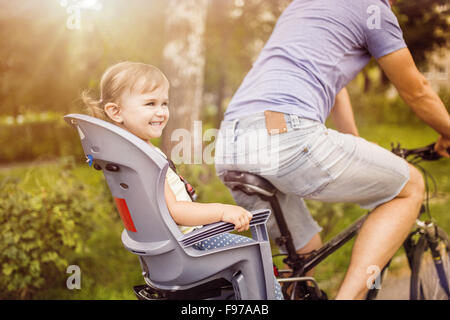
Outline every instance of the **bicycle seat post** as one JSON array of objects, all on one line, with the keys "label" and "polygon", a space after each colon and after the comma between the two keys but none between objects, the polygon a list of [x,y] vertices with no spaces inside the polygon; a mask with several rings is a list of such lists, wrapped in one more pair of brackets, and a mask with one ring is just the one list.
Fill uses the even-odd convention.
[{"label": "bicycle seat post", "polygon": [[280,231],[280,237],[274,240],[278,246],[284,246],[287,252],[287,257],[282,261],[285,263],[295,272],[302,272],[303,268],[303,258],[299,257],[294,246],[291,234],[286,222],[276,194],[278,190],[272,183],[260,176],[247,172],[235,171],[231,170],[224,173],[224,182],[231,190],[239,190],[251,196],[256,195],[261,199],[270,203],[275,218]]}]

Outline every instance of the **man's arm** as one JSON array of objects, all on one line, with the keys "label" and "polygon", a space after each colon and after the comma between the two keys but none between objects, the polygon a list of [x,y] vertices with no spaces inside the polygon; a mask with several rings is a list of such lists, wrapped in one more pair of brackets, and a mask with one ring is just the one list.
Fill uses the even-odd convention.
[{"label": "man's arm", "polygon": [[416,114],[420,118],[438,132],[441,136],[436,144],[435,149],[443,156],[450,156],[445,150],[450,147],[450,116],[440,98],[434,91],[424,76],[418,71],[410,52],[406,47],[378,59],[379,64],[387,76],[397,89],[400,95]]},{"label": "man's arm", "polygon": [[337,95],[335,100],[335,104],[331,111],[330,116],[336,128],[339,132],[353,134],[351,135],[359,136],[357,127],[355,121],[351,103],[350,98],[348,92],[346,88],[343,88]]}]

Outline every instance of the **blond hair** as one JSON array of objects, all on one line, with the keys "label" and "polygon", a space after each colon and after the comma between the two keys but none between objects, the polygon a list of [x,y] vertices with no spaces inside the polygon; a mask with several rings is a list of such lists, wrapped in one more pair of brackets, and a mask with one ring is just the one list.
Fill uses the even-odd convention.
[{"label": "blond hair", "polygon": [[[97,100],[91,97],[89,90],[82,91],[81,97],[89,115],[114,123],[112,119],[105,113],[104,106],[108,103],[120,103],[121,95],[127,90],[132,93],[136,88],[139,81],[140,87],[140,92],[151,92],[162,86],[169,86],[169,82],[165,75],[160,70],[154,66],[142,63],[125,61],[111,66],[104,72],[100,82],[100,98]],[[144,79],[143,83],[139,80]]]}]

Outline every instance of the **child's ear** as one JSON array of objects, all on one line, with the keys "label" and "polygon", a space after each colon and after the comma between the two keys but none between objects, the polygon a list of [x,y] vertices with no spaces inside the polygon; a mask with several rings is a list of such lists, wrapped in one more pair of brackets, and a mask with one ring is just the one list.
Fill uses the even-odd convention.
[{"label": "child's ear", "polygon": [[104,106],[104,110],[108,117],[114,121],[119,123],[123,123],[123,119],[120,112],[120,106],[117,105],[117,104],[109,102]]}]

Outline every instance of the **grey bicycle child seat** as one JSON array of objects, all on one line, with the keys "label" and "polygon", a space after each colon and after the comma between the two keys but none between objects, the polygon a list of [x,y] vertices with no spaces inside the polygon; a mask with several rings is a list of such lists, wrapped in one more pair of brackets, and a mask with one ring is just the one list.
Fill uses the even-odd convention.
[{"label": "grey bicycle child seat", "polygon": [[145,281],[150,287],[171,292],[179,290],[189,290],[217,280],[226,280],[233,285],[234,299],[274,299],[274,278],[270,246],[266,226],[270,210],[261,210],[253,212],[254,216],[250,225],[253,242],[208,250],[197,250],[193,246],[196,242],[233,229],[233,225],[222,222],[209,225],[184,235],[172,218],[166,205],[164,193],[165,178],[169,163],[153,146],[129,132],[113,124],[91,116],[79,114],[69,114],[64,117],[65,121],[78,131],[84,152],[89,162],[98,170],[102,170],[125,227],[122,233],[122,241],[125,248],[139,257]]}]

